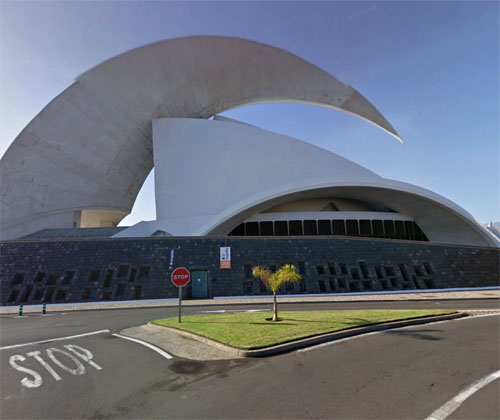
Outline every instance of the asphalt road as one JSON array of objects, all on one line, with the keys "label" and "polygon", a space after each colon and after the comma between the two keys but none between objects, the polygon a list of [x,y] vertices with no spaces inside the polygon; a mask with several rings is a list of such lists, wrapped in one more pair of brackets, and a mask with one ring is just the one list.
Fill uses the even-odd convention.
[{"label": "asphalt road", "polygon": [[[177,308],[153,308],[120,310],[55,313],[48,316],[32,315],[20,318],[8,314],[1,317],[0,385],[1,395],[0,418],[9,418],[355,418],[425,418],[475,381],[499,369],[500,316],[477,317],[381,332],[270,358],[197,362],[175,357],[169,360],[143,345],[111,335],[127,327],[142,324],[152,319],[176,315]],[[404,308],[499,309],[499,300],[467,301],[398,302],[299,304],[281,305],[280,310],[386,308]],[[500,418],[499,401],[500,389],[499,380],[495,380],[468,399],[453,413],[452,418]],[[229,307],[185,307],[184,314],[217,309],[259,309],[270,305],[233,306]],[[111,331],[82,337],[37,344],[32,342],[106,329]],[[3,347],[28,343],[34,343],[12,348]]]}]

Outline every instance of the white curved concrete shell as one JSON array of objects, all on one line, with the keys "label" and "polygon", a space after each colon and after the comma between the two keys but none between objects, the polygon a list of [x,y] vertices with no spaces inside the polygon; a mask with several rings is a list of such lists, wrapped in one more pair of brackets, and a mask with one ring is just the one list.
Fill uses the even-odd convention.
[{"label": "white curved concrete shell", "polygon": [[138,48],[111,59],[86,72],[51,102],[28,124],[11,145],[0,161],[1,193],[1,235],[3,239],[13,239],[44,228],[80,226],[80,220],[92,220],[95,226],[116,224],[130,211],[140,188],[153,165],[151,119],[170,117],[207,118],[227,109],[258,102],[299,102],[328,107],[356,115],[380,127],[399,139],[399,135],[375,107],[358,92],[315,66],[281,49],[242,39],[219,37],[201,36],[164,41]]},{"label": "white curved concrete shell", "polygon": [[486,246],[497,246],[498,242],[490,233],[476,222],[470,214],[452,202],[437,194],[413,185],[382,178],[362,167],[333,153],[299,140],[227,119],[209,120],[175,118],[154,120],[153,125],[157,221],[144,222],[118,233],[115,237],[148,236],[159,230],[172,235],[226,235],[241,223],[272,207],[298,200],[339,197],[369,201],[383,205],[402,215],[401,220],[414,220],[432,242]]}]

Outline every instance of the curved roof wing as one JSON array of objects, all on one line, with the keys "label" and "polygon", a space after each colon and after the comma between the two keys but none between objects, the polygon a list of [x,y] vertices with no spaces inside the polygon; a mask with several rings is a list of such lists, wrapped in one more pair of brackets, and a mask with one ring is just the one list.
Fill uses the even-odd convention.
[{"label": "curved roof wing", "polygon": [[378,110],[358,92],[317,67],[281,49],[244,39],[212,36],[197,36],[163,41],[137,48],[106,61],[83,74],[69,87],[53,100],[23,129],[2,158],[0,166],[1,186],[1,230],[4,238],[20,236],[43,228],[71,224],[71,215],[74,210],[95,209],[130,212],[140,188],[153,165],[151,134],[151,119],[163,117],[191,117],[206,118],[231,108],[258,102],[299,102],[323,106],[354,114],[382,128],[401,141],[399,135]]}]

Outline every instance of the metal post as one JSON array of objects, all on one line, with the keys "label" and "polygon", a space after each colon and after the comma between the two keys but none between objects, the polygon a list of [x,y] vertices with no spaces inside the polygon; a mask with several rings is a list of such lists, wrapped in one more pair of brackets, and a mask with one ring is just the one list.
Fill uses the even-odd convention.
[{"label": "metal post", "polygon": [[46,313],[46,303],[43,303],[42,306],[42,314],[45,315]]},{"label": "metal post", "polygon": [[18,314],[19,316],[23,316],[23,304],[20,304],[19,306],[19,310]]},{"label": "metal post", "polygon": [[179,303],[178,318],[178,322],[181,323],[181,310],[182,294],[182,287],[179,287]]}]

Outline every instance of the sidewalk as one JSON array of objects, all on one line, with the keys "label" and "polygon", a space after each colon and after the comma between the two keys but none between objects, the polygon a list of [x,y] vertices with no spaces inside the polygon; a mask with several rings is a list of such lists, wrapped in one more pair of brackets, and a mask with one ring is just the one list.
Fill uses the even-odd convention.
[{"label": "sidewalk", "polygon": [[[459,289],[447,289],[419,291],[412,290],[408,291],[390,292],[307,295],[278,295],[279,303],[350,302],[424,300],[487,299],[500,299],[500,287],[489,287],[487,288]],[[140,300],[130,301],[110,301],[52,304],[47,304],[47,311],[54,312],[88,310],[97,310],[164,307],[178,306],[178,298],[171,299]],[[190,306],[228,305],[241,304],[272,304],[272,296],[261,296],[217,297],[213,299],[193,300],[183,300],[182,306]],[[18,313],[19,305],[14,306],[0,306],[0,314]],[[41,304],[37,305],[24,305],[23,312],[28,313],[41,312]]]}]

